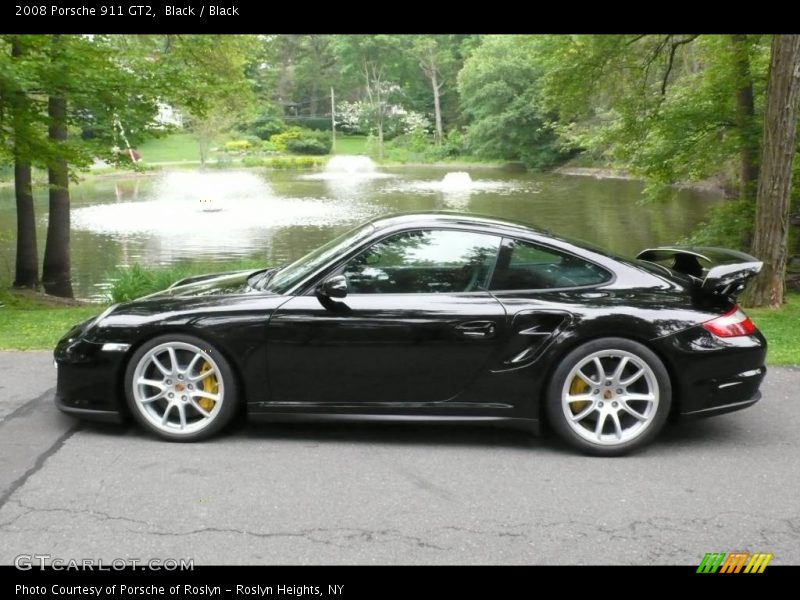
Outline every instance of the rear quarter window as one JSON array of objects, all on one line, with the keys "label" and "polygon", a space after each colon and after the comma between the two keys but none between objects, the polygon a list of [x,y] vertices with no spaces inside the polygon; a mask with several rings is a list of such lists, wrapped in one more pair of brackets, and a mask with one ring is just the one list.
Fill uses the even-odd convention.
[{"label": "rear quarter window", "polygon": [[611,280],[613,275],[600,266],[571,254],[560,252],[551,248],[547,248],[528,242],[513,240],[508,245],[504,259],[499,262],[491,282],[490,289],[495,291],[510,290],[545,289],[581,287],[603,284]]}]

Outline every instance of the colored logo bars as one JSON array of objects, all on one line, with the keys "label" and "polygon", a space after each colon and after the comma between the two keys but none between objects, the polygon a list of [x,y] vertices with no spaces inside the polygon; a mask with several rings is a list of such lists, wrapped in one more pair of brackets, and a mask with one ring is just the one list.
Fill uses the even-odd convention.
[{"label": "colored logo bars", "polygon": [[773,557],[773,553],[762,553],[735,552],[731,553],[706,553],[703,559],[697,569],[696,573],[763,573],[769,563]]}]

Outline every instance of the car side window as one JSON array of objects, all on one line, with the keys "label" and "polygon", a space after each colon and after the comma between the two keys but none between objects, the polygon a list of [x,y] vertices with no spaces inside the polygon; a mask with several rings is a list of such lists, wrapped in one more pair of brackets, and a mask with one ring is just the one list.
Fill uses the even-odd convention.
[{"label": "car side window", "polygon": [[395,234],[376,243],[354,258],[345,266],[343,273],[348,281],[349,293],[444,293],[467,292],[484,289],[500,248],[501,238],[497,236],[454,230],[416,230]]},{"label": "car side window", "polygon": [[577,287],[600,284],[611,280],[611,274],[595,264],[572,255],[519,240],[509,240],[507,250],[511,256],[506,258],[505,264],[498,264],[489,289],[498,291],[509,290],[543,289]]}]

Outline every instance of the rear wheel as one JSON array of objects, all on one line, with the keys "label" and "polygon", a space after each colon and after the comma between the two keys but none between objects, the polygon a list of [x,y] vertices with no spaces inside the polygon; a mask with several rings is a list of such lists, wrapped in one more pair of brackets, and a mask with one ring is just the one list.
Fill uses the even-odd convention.
[{"label": "rear wheel", "polygon": [[236,387],[231,368],[223,356],[201,339],[189,335],[178,334],[158,337],[143,344],[132,356],[126,371],[125,384],[126,398],[132,413],[138,422],[161,438],[172,441],[196,441],[210,437],[222,429],[234,415],[236,407]]},{"label": "rear wheel", "polygon": [[587,343],[572,351],[559,365],[548,387],[546,406],[551,425],[565,441],[587,454],[602,456],[622,455],[645,445],[654,439],[665,424],[671,405],[671,386],[668,374],[662,362],[654,353],[642,344],[622,338],[602,338]]}]

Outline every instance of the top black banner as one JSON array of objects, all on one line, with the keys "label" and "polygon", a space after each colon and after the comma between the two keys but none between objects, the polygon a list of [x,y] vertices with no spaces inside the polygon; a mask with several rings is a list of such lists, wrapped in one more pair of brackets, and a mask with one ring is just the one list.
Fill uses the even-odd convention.
[{"label": "top black banner", "polygon": [[[730,33],[741,29],[741,23],[726,22],[724,17],[715,16],[713,21],[703,22],[693,15],[689,24],[684,17],[685,12],[675,9],[653,21],[621,19],[615,14],[612,20],[606,7],[584,7],[567,15],[559,4],[538,4],[526,7],[523,19],[512,6],[434,4],[408,1],[401,4],[308,4],[302,6],[286,2],[262,3],[241,0],[215,3],[191,2],[162,5],[120,1],[104,3],[50,1],[46,2],[17,2],[0,7],[0,33],[98,33],[253,33],[257,34],[326,33],[440,33],[644,33],[665,33],[690,28],[707,33]],[[750,32],[773,32],[778,23],[757,20],[746,23]]]}]

